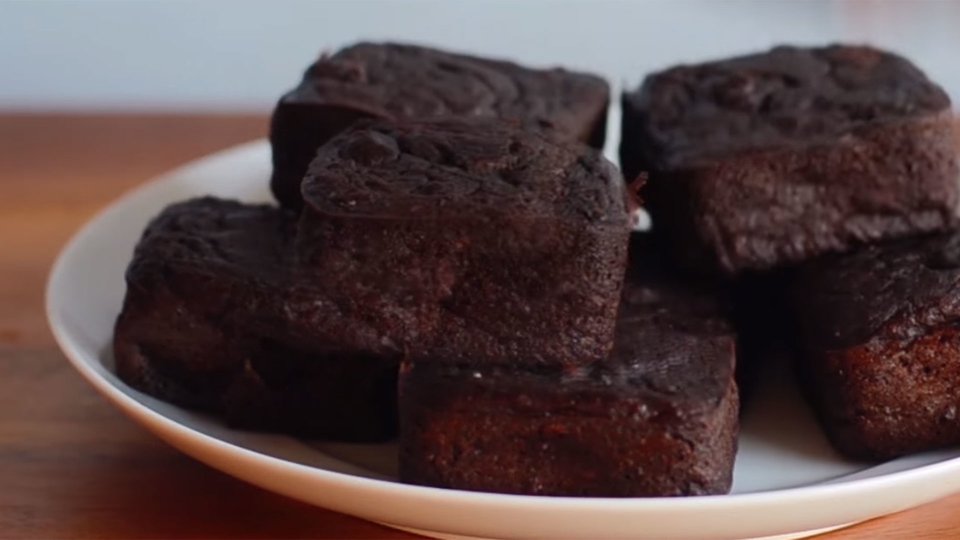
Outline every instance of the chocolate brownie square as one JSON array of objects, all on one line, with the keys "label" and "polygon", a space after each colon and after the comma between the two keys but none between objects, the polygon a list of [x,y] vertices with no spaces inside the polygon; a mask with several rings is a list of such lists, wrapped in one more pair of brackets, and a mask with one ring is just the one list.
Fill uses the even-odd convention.
[{"label": "chocolate brownie square", "polygon": [[550,128],[562,139],[580,141],[601,149],[604,141],[609,92],[606,82],[595,76],[558,69],[530,69],[509,62],[451,53],[424,47],[387,43],[360,43],[319,59],[306,72],[299,86],[281,98],[274,113],[270,137],[273,149],[274,172],[271,183],[274,194],[284,206],[298,209],[301,205],[300,183],[319,146],[360,118],[415,119],[444,116],[465,117],[481,116],[515,119]]},{"label": "chocolate brownie square", "polygon": [[825,253],[845,251],[860,244],[946,229],[955,220],[960,193],[949,96],[910,62],[893,54],[867,47],[833,45],[820,48],[777,47],[768,52],[697,65],[677,67],[650,75],[639,89],[623,95],[623,136],[619,154],[627,179],[646,171],[650,177],[643,195],[657,233],[673,239],[673,255],[687,267],[733,274],[797,263]]},{"label": "chocolate brownie square", "polygon": [[316,273],[315,284],[343,313],[364,326],[378,329],[385,343],[397,346],[413,359],[455,363],[463,360],[500,364],[573,365],[599,360],[609,353],[626,258],[629,227],[624,185],[618,171],[594,150],[582,145],[567,145],[501,120],[472,119],[396,123],[380,122],[357,126],[332,140],[322,148],[303,181],[304,204],[296,243],[302,271]]},{"label": "chocolate brownie square", "polygon": [[827,257],[800,267],[790,295],[803,353],[798,367],[808,396],[818,414],[825,431],[837,449],[849,457],[876,460],[960,443],[960,324],[960,232],[955,232],[870,246],[847,255]]},{"label": "chocolate brownie square", "polygon": [[331,439],[366,441],[389,439],[395,432],[395,394],[397,354],[357,331],[350,341],[343,336],[347,330],[308,286],[296,282],[290,269],[296,216],[286,210],[203,197],[170,206],[151,222],[139,243],[126,273],[127,293],[114,335],[114,356],[118,376],[133,387],[164,400],[220,414],[232,425]]},{"label": "chocolate brownie square", "polygon": [[625,285],[614,353],[602,362],[571,370],[540,370],[509,366],[404,362],[400,376],[400,479],[406,482],[446,488],[521,494],[572,496],[672,496],[726,493],[730,489],[738,428],[738,390],[734,381],[735,339],[722,304],[710,289],[664,276],[661,272],[635,267]]}]

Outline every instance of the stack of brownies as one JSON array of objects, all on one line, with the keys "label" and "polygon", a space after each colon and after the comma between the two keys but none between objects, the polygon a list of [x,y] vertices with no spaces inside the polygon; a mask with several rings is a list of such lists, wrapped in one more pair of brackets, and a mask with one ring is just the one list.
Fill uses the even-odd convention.
[{"label": "stack of brownies", "polygon": [[[960,287],[960,188],[949,98],[906,59],[866,47],[791,48],[655,73],[624,97],[620,172],[601,156],[609,98],[608,84],[594,76],[557,69],[544,70],[402,44],[358,44],[314,63],[298,87],[280,99],[271,126],[274,166],[271,186],[281,207],[202,198],[171,205],[149,224],[127,271],[127,295],[116,327],[114,347],[118,375],[135,388],[178,404],[220,414],[232,425],[334,440],[369,442],[400,438],[400,480],[424,485],[508,493],[592,496],[656,496],[724,493],[730,489],[738,428],[737,346],[770,320],[765,311],[783,311],[806,389],[832,442],[848,456],[875,460],[960,442]],[[654,223],[652,232],[631,232],[636,189],[646,182],[639,194]]]}]

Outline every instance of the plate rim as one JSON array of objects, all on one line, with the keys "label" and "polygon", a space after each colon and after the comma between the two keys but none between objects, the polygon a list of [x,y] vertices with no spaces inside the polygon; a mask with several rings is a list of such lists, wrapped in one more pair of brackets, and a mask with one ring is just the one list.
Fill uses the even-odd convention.
[{"label": "plate rim", "polygon": [[[90,385],[127,416],[179,450],[217,469],[224,469],[171,440],[191,441],[207,452],[233,454],[245,461],[261,461],[275,469],[298,475],[305,475],[329,485],[359,493],[375,493],[379,496],[415,499],[422,504],[452,504],[471,509],[479,507],[489,510],[589,513],[597,518],[634,514],[655,513],[663,517],[706,512],[713,514],[744,511],[746,506],[759,512],[831,500],[841,502],[860,496],[874,496],[887,490],[903,490],[926,483],[926,495],[893,505],[896,509],[870,513],[867,519],[923,504],[960,490],[960,458],[956,457],[872,477],[747,493],[665,498],[553,497],[476,492],[411,485],[395,481],[361,477],[293,462],[240,446],[207,434],[163,414],[142,403],[96,371],[85,354],[85,349],[68,330],[69,326],[61,316],[58,290],[69,274],[69,262],[76,252],[91,240],[98,225],[133,200],[147,197],[167,184],[200,167],[232,158],[242,153],[262,150],[266,139],[258,139],[197,158],[130,189],[94,214],[69,239],[59,251],[48,275],[45,290],[45,308],[47,321],[57,345],[73,366]],[[944,480],[950,475],[954,476],[954,485],[943,481],[938,489],[930,487],[930,480]],[[423,523],[396,523],[422,530]],[[358,516],[356,512],[337,509]],[[822,522],[820,526],[828,526],[832,523]],[[385,520],[362,516],[377,521]]]}]

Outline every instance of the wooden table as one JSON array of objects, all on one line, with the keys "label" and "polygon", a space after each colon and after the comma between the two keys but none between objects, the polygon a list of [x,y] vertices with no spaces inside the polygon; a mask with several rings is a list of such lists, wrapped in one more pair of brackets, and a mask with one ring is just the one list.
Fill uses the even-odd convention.
[{"label": "wooden table", "polygon": [[[0,115],[0,539],[110,538],[416,538],[411,535],[272,495],[208,468],[167,447],[109,406],[73,371],[55,345],[43,315],[43,288],[53,258],[72,233],[98,210],[126,190],[171,167],[214,150],[263,136],[267,118],[260,116],[30,116]],[[960,539],[960,495],[926,506],[821,537],[830,539],[875,538]]]}]

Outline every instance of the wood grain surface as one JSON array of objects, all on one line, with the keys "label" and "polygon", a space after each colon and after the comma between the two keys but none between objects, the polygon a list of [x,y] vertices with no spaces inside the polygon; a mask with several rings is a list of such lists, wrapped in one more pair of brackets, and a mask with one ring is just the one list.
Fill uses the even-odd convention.
[{"label": "wood grain surface", "polygon": [[[125,191],[174,166],[227,146],[264,136],[266,116],[46,116],[0,115],[0,539],[236,538],[241,539],[417,538],[367,522],[315,508],[260,490],[204,466],[176,452],[121,415],[83,383],[58,350],[47,327],[43,311],[43,288],[53,258],[72,233],[98,210]],[[960,495],[928,505],[820,537],[827,539],[877,538],[960,539]]]}]

